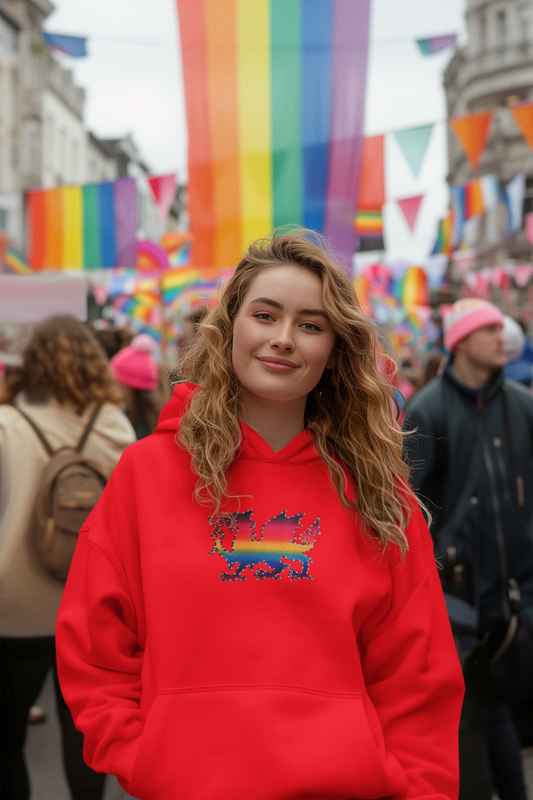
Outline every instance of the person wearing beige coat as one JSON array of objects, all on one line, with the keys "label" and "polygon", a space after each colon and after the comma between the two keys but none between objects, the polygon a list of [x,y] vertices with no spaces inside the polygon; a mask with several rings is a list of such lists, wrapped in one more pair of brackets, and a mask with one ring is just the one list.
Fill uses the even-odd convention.
[{"label": "person wearing beige coat", "polygon": [[[32,539],[32,513],[42,474],[49,457],[37,435],[17,407],[35,421],[52,447],[76,446],[97,404],[101,408],[82,453],[100,464],[106,474],[110,474],[125,448],[136,439],[133,429],[120,407],[120,394],[109,371],[104,353],[89,330],[72,317],[57,317],[48,320],[36,329],[26,350],[22,369],[8,380],[0,392],[0,615],[2,762],[0,797],[15,800],[30,798],[30,790],[23,749],[28,711],[35,701],[50,667],[55,671],[54,629],[64,584],[47,573],[38,561]],[[64,761],[73,800],[97,800],[102,796],[104,777],[95,773],[84,764],[82,756],[83,737],[75,730],[70,714],[62,698],[56,678],[58,710],[63,731]]]}]

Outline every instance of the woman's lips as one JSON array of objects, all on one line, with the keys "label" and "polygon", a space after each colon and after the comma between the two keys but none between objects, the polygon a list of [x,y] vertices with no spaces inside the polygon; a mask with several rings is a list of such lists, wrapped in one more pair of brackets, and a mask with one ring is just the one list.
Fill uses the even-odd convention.
[{"label": "woman's lips", "polygon": [[258,360],[268,369],[278,372],[289,372],[298,368],[298,365],[293,362],[283,359],[272,357],[258,357]]}]

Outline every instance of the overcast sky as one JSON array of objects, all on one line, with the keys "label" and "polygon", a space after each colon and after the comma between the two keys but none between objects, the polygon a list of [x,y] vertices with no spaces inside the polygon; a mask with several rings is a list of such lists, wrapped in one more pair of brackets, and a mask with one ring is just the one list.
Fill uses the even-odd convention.
[{"label": "overcast sky", "polygon": [[[63,64],[74,71],[76,82],[87,91],[86,126],[100,137],[118,137],[130,131],[154,173],[177,171],[182,178],[186,175],[187,151],[186,117],[183,97],[176,0],[53,0],[56,9],[46,21],[45,30],[88,37],[89,56],[84,59],[60,58]],[[422,263],[435,236],[436,220],[446,209],[445,103],[442,88],[442,74],[451,51],[427,57],[421,56],[414,39],[457,32],[464,42],[466,0],[372,0],[371,35],[364,130],[368,134],[384,133],[419,124],[437,122],[419,179],[415,181],[390,136],[387,142],[387,196],[392,199],[425,194],[415,235],[410,234],[396,205],[390,201],[385,208],[385,219],[389,229],[388,256]]]}]

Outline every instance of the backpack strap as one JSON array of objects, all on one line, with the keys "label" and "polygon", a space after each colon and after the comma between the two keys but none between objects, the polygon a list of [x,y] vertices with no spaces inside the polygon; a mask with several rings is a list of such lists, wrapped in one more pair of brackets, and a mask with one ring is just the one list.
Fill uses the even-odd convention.
[{"label": "backpack strap", "polygon": [[98,405],[93,412],[81,437],[75,449],[76,453],[81,453],[84,447],[93,427],[100,412],[103,405]]},{"label": "backpack strap", "polygon": [[13,405],[14,408],[23,416],[33,429],[43,445],[47,453],[50,457],[54,455],[54,451],[55,452],[42,432],[35,422],[23,411],[17,406]]},{"label": "backpack strap", "polygon": [[[55,451],[51,446],[41,430],[33,420],[23,411],[18,406],[14,405],[13,406],[26,420],[31,426],[43,445],[47,453],[51,457],[54,455]],[[75,449],[76,453],[81,453],[85,445],[89,435],[100,412],[102,405],[98,405],[94,410],[87,424]]]}]

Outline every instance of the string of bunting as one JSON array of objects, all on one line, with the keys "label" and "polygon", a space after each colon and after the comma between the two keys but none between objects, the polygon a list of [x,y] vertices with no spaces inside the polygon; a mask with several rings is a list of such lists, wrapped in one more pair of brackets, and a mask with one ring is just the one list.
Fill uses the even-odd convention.
[{"label": "string of bunting", "polygon": [[[415,179],[419,177],[435,123],[368,137],[364,137],[357,210],[354,222],[355,231],[360,238],[383,239],[383,223],[382,210],[387,198],[385,194],[385,137],[391,135]],[[490,110],[448,119],[448,123],[470,163],[474,171],[478,169],[485,146],[489,138],[494,112]],[[478,215],[494,205],[492,198],[499,193],[496,176],[485,176],[456,190],[455,205],[465,210],[455,210],[455,226],[453,237],[456,242],[462,231],[461,221]],[[508,106],[509,112],[523,138],[533,151],[533,100]],[[422,202],[423,194],[412,197],[395,199],[404,217],[409,230],[414,233]],[[517,208],[512,199],[508,201],[508,208]]]}]

